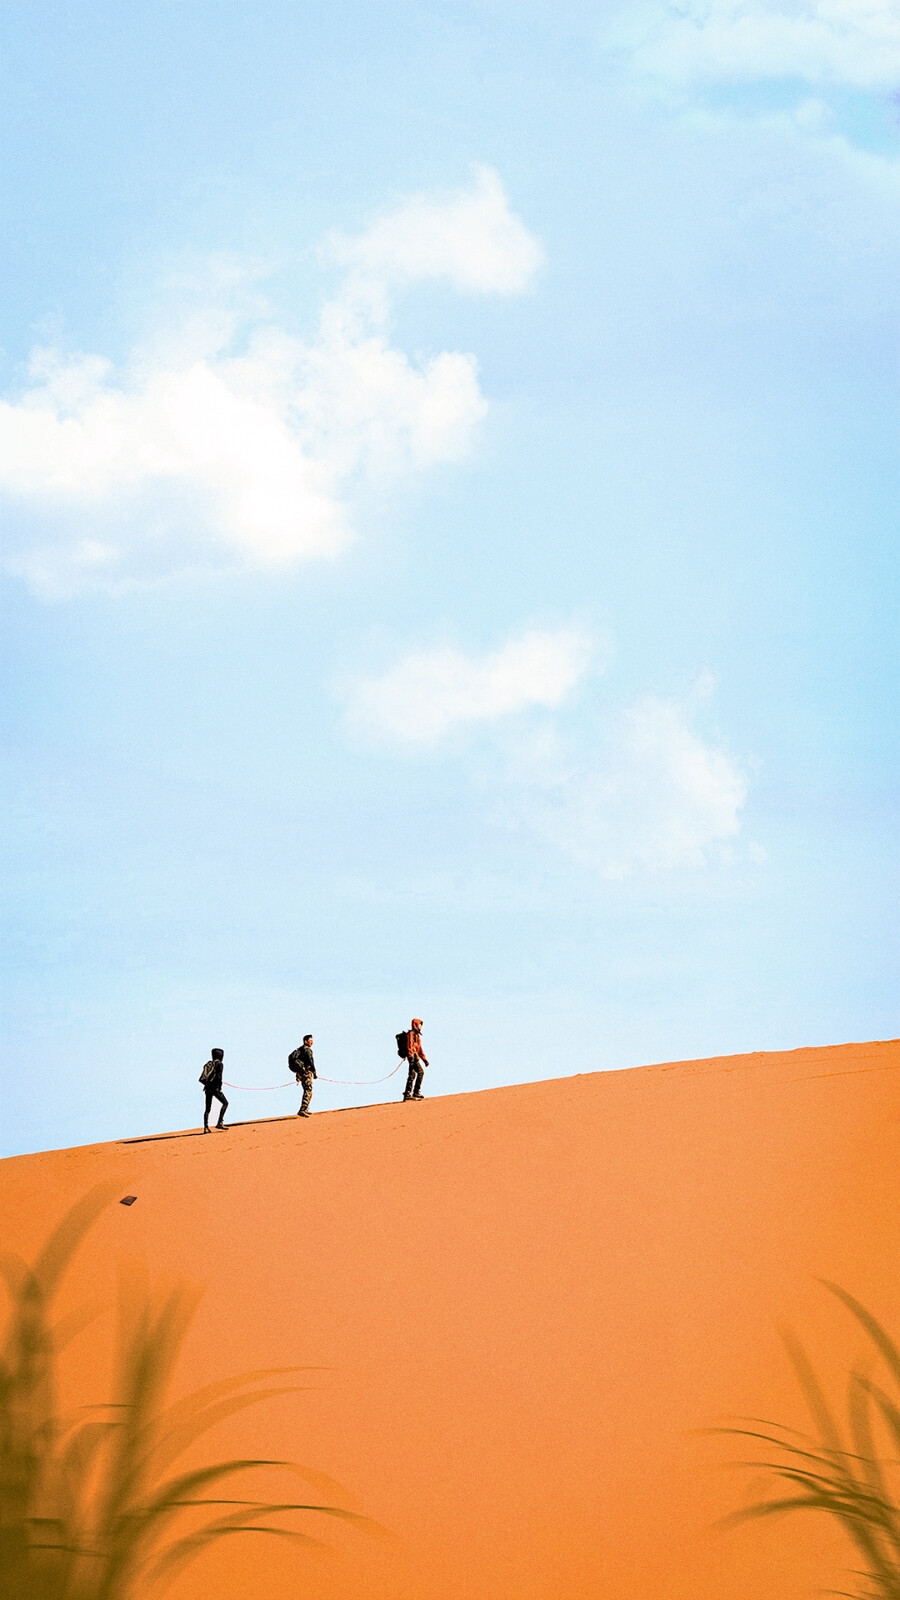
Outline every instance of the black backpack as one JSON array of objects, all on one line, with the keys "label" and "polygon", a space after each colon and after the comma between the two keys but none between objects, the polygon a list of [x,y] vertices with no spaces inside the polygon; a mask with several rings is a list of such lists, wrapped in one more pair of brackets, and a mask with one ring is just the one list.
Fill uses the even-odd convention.
[{"label": "black backpack", "polygon": [[408,1032],[404,1031],[396,1034],[396,1040],[398,1056],[404,1060],[408,1060]]},{"label": "black backpack", "polygon": [[298,1047],[290,1053],[288,1060],[288,1068],[296,1077],[303,1069],[303,1065],[299,1059],[302,1047]]}]

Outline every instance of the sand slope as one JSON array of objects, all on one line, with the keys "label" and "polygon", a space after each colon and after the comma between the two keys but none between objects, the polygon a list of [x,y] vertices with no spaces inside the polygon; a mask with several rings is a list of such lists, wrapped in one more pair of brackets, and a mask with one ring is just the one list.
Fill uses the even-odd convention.
[{"label": "sand slope", "polygon": [[401,1536],[389,1546],[346,1535],[336,1559],[309,1561],[262,1539],[204,1560],[172,1593],[178,1596],[369,1597],[375,1600],[784,1600],[837,1586],[850,1557],[838,1536],[812,1518],[712,1536],[708,1524],[741,1500],[740,1480],[717,1464],[735,1451],[693,1431],[726,1415],[749,1413],[805,1422],[773,1324],[793,1323],[823,1371],[837,1381],[864,1342],[815,1278],[836,1279],[900,1332],[900,1042],[887,1042],[679,1063],[401,1104],[249,1124],[215,1137],[188,1135],[32,1155],[0,1162],[0,1209],[6,1246],[30,1253],[74,1198],[105,1177],[139,1198],[130,1209],[112,1203],[82,1247],[63,1302],[97,1301],[102,1320],[73,1347],[68,1398],[99,1399],[108,1390],[106,1341],[117,1259],[143,1256],[153,1275],[202,1282],[207,1290],[179,1371],[180,1387],[248,1368],[295,1363],[318,1365],[308,1391],[219,1428],[216,1450],[256,1448],[310,1462],[346,1484],[349,1500]]}]

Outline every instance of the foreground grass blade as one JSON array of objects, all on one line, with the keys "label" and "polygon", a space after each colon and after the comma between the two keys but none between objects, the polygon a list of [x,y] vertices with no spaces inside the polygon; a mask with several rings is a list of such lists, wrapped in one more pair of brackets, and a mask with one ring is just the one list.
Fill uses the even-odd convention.
[{"label": "foreground grass blade", "polygon": [[[219,1379],[169,1405],[165,1394],[199,1300],[199,1291],[183,1285],[163,1295],[152,1293],[144,1275],[133,1271],[121,1281],[117,1373],[113,1401],[85,1408],[73,1419],[58,1416],[55,1401],[55,1364],[59,1344],[50,1321],[54,1297],[77,1246],[112,1197],[104,1185],[79,1201],[54,1231],[32,1267],[14,1259],[0,1263],[11,1303],[0,1351],[0,1594],[13,1600],[140,1600],[164,1589],[179,1570],[220,1539],[263,1535],[280,1538],[300,1549],[329,1549],[294,1521],[311,1517],[336,1519],[373,1535],[385,1532],[360,1514],[328,1501],[220,1497],[225,1485],[238,1489],[261,1470],[300,1477],[330,1497],[344,1495],[338,1484],[311,1468],[265,1456],[216,1461],[178,1470],[177,1461],[214,1426],[265,1400],[298,1392],[303,1385],[271,1382],[309,1369],[263,1369],[231,1379]],[[70,1317],[59,1324],[60,1341],[75,1334],[79,1321]]]},{"label": "foreground grass blade", "polygon": [[784,1330],[782,1336],[816,1432],[805,1436],[774,1422],[709,1430],[752,1440],[767,1447],[771,1457],[746,1461],[742,1465],[769,1472],[775,1485],[787,1491],[743,1507],[721,1521],[724,1527],[804,1510],[827,1515],[840,1525],[866,1565],[851,1574],[857,1585],[853,1590],[831,1591],[851,1600],[900,1600],[900,1461],[900,1350],[876,1318],[854,1297],[833,1283],[824,1283],[859,1323],[887,1368],[894,1395],[857,1368],[849,1373],[846,1433],[830,1407],[809,1358],[793,1334]]}]

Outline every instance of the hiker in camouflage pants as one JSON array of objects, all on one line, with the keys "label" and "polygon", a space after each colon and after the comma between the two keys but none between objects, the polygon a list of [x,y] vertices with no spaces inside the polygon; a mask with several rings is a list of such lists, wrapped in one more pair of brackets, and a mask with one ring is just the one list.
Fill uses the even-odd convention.
[{"label": "hiker in camouflage pants", "polygon": [[302,1046],[293,1051],[289,1059],[291,1068],[294,1072],[298,1084],[302,1084],[303,1092],[301,1107],[297,1114],[301,1116],[311,1116],[309,1108],[312,1096],[314,1079],[317,1075],[314,1061],[313,1046],[313,1036],[307,1034],[304,1038]]}]

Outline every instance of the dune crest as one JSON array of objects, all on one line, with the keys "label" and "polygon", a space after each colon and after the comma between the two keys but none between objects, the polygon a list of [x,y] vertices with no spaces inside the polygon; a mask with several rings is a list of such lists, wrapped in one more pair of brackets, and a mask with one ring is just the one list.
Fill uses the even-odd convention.
[{"label": "dune crest", "polygon": [[[68,1404],[99,1400],[111,1350],[115,1273],[122,1258],[142,1257],[155,1281],[189,1280],[205,1290],[178,1372],[182,1390],[249,1369],[299,1364],[317,1368],[304,1394],[260,1407],[252,1428],[274,1456],[307,1461],[348,1487],[356,1507],[400,1536],[371,1550],[337,1538],[333,1558],[298,1557],[261,1539],[205,1557],[170,1590],[173,1600],[304,1595],[323,1600],[547,1600],[782,1600],[845,1584],[853,1553],[827,1521],[812,1515],[713,1535],[709,1525],[741,1503],[742,1479],[719,1466],[736,1452],[696,1430],[749,1413],[803,1428],[805,1412],[774,1327],[789,1321],[836,1390],[861,1350],[860,1331],[841,1319],[816,1279],[835,1281],[900,1334],[900,1278],[895,1270],[900,1200],[900,1040],[675,1063],[348,1111],[243,1124],[216,1138],[170,1135],[18,1157],[0,1162],[0,1209],[5,1247],[31,1258],[68,1207],[97,1182],[113,1182],[130,1205],[110,1204],[86,1239],[60,1298],[60,1311],[94,1302],[101,1314],[71,1346],[63,1371]],[[238,1416],[216,1429],[215,1451],[245,1449],[249,1423]]]}]

